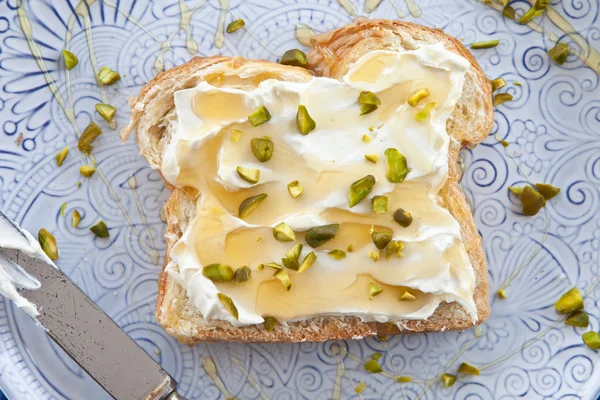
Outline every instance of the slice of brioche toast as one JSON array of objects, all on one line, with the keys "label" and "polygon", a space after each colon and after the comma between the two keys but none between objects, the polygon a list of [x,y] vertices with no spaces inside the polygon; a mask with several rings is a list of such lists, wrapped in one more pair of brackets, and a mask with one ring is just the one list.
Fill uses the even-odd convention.
[{"label": "slice of brioche toast", "polygon": [[[459,42],[441,31],[399,21],[371,20],[358,22],[312,38],[313,48],[308,55],[310,68],[316,75],[339,79],[348,71],[349,67],[365,53],[376,50],[414,49],[423,44],[441,42],[447,49],[464,57],[472,63],[467,73],[462,94],[446,127],[451,138],[448,158],[450,177],[440,193],[441,203],[459,223],[463,241],[475,273],[476,283],[474,298],[478,313],[478,324],[489,316],[487,272],[481,241],[463,193],[458,183],[459,175],[457,168],[458,152],[462,146],[474,146],[483,140],[491,130],[493,119],[490,83],[469,51]],[[356,338],[405,332],[459,330],[473,326],[473,319],[459,303],[441,303],[432,316],[425,320],[405,320],[396,325],[371,322],[361,322],[360,318],[351,316],[317,316],[304,321],[278,325],[270,333],[261,325],[238,328],[223,320],[206,320],[189,300],[185,289],[173,280],[164,270],[160,277],[156,314],[158,321],[168,333],[184,343],[223,340],[255,342],[290,342]],[[137,97],[131,100],[131,122],[121,133],[123,140],[135,129],[141,153],[147,158],[152,167],[159,169],[165,145],[169,142],[176,120],[173,97],[175,91],[196,86],[200,81],[218,79],[217,85],[247,89],[255,88],[261,80],[272,79],[302,82],[310,80],[313,74],[302,68],[284,66],[266,61],[250,61],[235,57],[217,57],[195,58],[189,62],[160,74],[145,86]],[[165,267],[170,261],[169,252],[195,215],[195,200],[184,190],[176,188],[166,204],[167,221]]]}]

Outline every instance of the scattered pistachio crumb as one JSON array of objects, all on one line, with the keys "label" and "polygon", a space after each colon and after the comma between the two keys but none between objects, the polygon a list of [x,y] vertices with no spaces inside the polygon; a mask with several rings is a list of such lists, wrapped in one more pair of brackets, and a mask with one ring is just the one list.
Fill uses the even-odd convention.
[{"label": "scattered pistachio crumb", "polygon": [[396,378],[397,382],[402,383],[407,383],[412,381],[412,377],[410,376],[399,376]]},{"label": "scattered pistachio crumb", "polygon": [[509,142],[505,140],[501,140],[500,143],[501,143],[503,147],[507,147],[509,146]]},{"label": "scattered pistachio crumb", "polygon": [[362,136],[362,141],[366,143],[370,143],[372,141],[372,137],[368,135],[366,135],[366,134]]},{"label": "scattered pistachio crumb", "polygon": [[362,393],[366,387],[366,383],[364,381],[360,381],[358,385],[356,386],[355,391],[357,393]]},{"label": "scattered pistachio crumb", "polygon": [[506,299],[507,298],[507,294],[505,290],[503,289],[499,289],[497,292],[498,296],[503,299]]}]

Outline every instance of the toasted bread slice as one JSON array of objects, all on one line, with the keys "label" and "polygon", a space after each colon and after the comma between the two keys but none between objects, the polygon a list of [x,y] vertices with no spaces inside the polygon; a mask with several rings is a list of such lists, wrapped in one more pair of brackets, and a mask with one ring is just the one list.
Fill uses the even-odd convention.
[{"label": "toasted bread slice", "polygon": [[[451,117],[447,123],[447,130],[451,139],[448,157],[449,177],[440,194],[443,204],[459,223],[463,240],[475,273],[476,283],[474,298],[478,313],[478,323],[483,322],[489,314],[487,272],[481,241],[476,229],[468,204],[458,183],[459,175],[456,165],[461,146],[474,146],[485,138],[491,129],[493,121],[493,111],[491,101],[491,85],[470,53],[455,39],[440,31],[398,21],[373,20],[361,21],[312,38],[313,48],[308,55],[311,70],[318,75],[339,79],[347,72],[350,65],[367,52],[380,49],[412,49],[426,43],[442,42],[447,49],[464,57],[472,63],[467,73],[462,94]],[[226,321],[205,319],[188,299],[186,291],[163,270],[160,278],[156,314],[158,321],[170,335],[185,343],[221,340],[257,342],[289,342],[355,338],[404,332],[458,330],[473,326],[473,319],[459,303],[441,303],[432,316],[425,320],[407,320],[395,325],[361,321],[357,316],[321,316],[277,326],[270,333],[261,326],[235,327]],[[252,88],[265,79],[276,79],[302,82],[313,78],[309,71],[295,67],[287,67],[265,61],[249,61],[239,58],[223,57],[197,58],[185,64],[160,74],[143,88],[138,97],[131,100],[132,114],[130,124],[121,131],[123,140],[137,127],[137,140],[142,153],[154,168],[160,167],[164,147],[169,142],[172,125],[176,118],[172,93],[178,90],[195,86],[199,81],[214,79],[218,74],[226,77],[219,84],[233,87]],[[175,189],[166,205],[168,225],[166,237],[167,247],[165,266],[170,262],[169,252],[195,215],[195,202],[185,190]]]}]

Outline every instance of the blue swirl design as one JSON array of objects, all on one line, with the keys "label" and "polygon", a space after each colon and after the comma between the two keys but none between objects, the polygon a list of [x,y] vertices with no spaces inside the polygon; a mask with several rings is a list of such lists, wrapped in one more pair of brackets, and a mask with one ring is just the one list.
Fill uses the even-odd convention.
[{"label": "blue swirl design", "polygon": [[[600,394],[598,355],[581,343],[582,329],[559,324],[552,305],[558,296],[573,285],[588,290],[600,274],[600,124],[599,77],[573,54],[563,66],[556,65],[546,54],[555,42],[473,0],[466,2],[418,0],[423,16],[412,18],[404,0],[383,0],[370,18],[397,18],[396,7],[410,20],[439,28],[468,43],[489,38],[501,39],[498,48],[472,51],[489,78],[503,77],[514,100],[496,108],[494,129],[480,147],[460,152],[467,167],[461,182],[472,205],[488,263],[491,294],[521,265],[524,270],[508,285],[506,301],[491,295],[492,314],[477,339],[471,331],[396,336],[385,339],[348,340],[334,343],[267,344],[205,343],[189,349],[166,334],[155,321],[156,278],[161,268],[152,264],[148,252],[153,242],[161,255],[165,249],[160,211],[169,194],[156,171],[149,170],[132,140],[123,146],[92,107],[102,99],[95,81],[82,19],[76,17],[70,49],[79,56],[80,64],[70,72],[71,84],[68,88],[61,53],[69,19],[78,3],[41,1],[29,9],[35,37],[51,74],[81,128],[95,120],[105,131],[96,142],[95,155],[119,201],[134,224],[128,225],[110,190],[99,180],[84,180],[78,188],[80,159],[73,150],[61,168],[57,168],[53,157],[63,146],[76,147],[76,135],[26,46],[16,15],[17,0],[0,1],[0,209],[33,232],[44,226],[55,234],[61,253],[60,266],[139,344],[177,379],[184,394],[191,399],[220,399],[224,397],[202,367],[202,358],[211,356],[227,389],[238,399],[261,399],[246,377],[246,372],[270,399],[331,399],[342,360],[341,398],[356,398],[355,387],[361,380],[367,384],[362,398],[407,399],[577,398],[592,399]],[[111,104],[116,105],[119,128],[128,123],[128,97],[156,75],[155,62],[162,43],[173,34],[172,47],[164,53],[165,69],[184,63],[193,56],[187,49],[185,32],[179,28],[180,8],[178,0],[145,1],[119,0],[119,12],[102,0],[89,6],[94,48],[99,64],[112,66],[122,74],[121,82],[106,89]],[[336,0],[279,1],[273,2],[230,0],[226,24],[235,18],[245,18],[247,31],[226,36],[221,50],[214,45],[220,2],[211,0],[194,12],[189,25],[200,56],[223,54],[276,60],[285,50],[301,46],[295,41],[294,26],[302,22],[320,33],[353,21]],[[13,399],[104,399],[108,396],[14,306],[0,299],[0,385]],[[600,2],[596,0],[564,0],[552,4],[594,47],[600,48]],[[545,212],[531,219],[522,216],[519,200],[507,191],[507,185],[521,185],[540,181],[561,187],[562,194],[548,202],[549,231]],[[485,367],[479,377],[460,376],[454,386],[446,389],[437,378],[441,370],[464,346],[465,351],[446,371],[453,374],[462,361]],[[380,374],[367,374],[362,363],[376,353],[384,354],[380,362],[387,374],[413,376],[415,381],[403,384]],[[101,217],[111,228],[110,245],[83,233]],[[597,288],[585,301],[593,330],[599,330],[600,293]],[[545,14],[536,21],[574,49],[578,47],[571,37],[555,29]],[[127,181],[132,174],[137,180],[136,188],[148,225],[144,224]],[[83,215],[79,228],[73,228],[70,223],[75,208]],[[510,3],[521,13],[530,5],[522,1]],[[339,357],[341,345],[354,356]],[[59,214],[61,203],[67,202],[65,218]],[[423,380],[431,380],[432,386],[423,393]],[[365,2],[352,1],[360,13]],[[505,149],[497,139],[509,141]]]}]

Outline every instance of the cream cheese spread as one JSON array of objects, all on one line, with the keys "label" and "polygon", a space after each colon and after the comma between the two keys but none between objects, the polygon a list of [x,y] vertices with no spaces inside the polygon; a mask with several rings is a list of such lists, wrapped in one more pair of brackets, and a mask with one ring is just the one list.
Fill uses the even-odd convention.
[{"label": "cream cheese spread", "polygon": [[[353,315],[367,321],[394,322],[409,319],[427,319],[442,302],[459,302],[476,322],[477,312],[473,299],[475,277],[456,220],[439,204],[438,193],[448,178],[448,151],[450,138],[446,130],[446,123],[461,95],[466,72],[471,65],[466,59],[445,49],[440,43],[411,50],[370,52],[354,63],[342,81],[318,77],[302,83],[269,79],[248,90],[214,86],[204,81],[195,87],[174,93],[178,120],[171,128],[172,138],[164,151],[161,171],[170,184],[197,190],[196,214],[170,252],[172,260],[167,269],[170,276],[186,289],[190,300],[204,317],[226,320],[237,326],[263,323],[263,316],[273,316],[281,322],[301,320],[320,315]],[[311,268],[301,274],[288,270],[292,285],[288,292],[275,277],[271,268],[257,269],[260,264],[280,261],[295,242],[277,242],[271,228],[284,221],[296,232],[296,242],[305,244],[300,261],[313,249],[318,259]],[[371,226],[393,232],[393,239],[405,242],[404,257],[381,258],[375,263],[368,253],[377,250],[370,236]],[[202,267],[215,263],[252,269],[252,278],[246,283],[215,283],[203,275]],[[391,183],[386,178],[387,168],[384,153],[387,148],[395,148],[407,158],[410,171],[403,183]],[[313,227],[332,223],[341,224],[341,229],[334,239],[315,249],[304,242],[304,232]],[[347,203],[351,183],[369,174],[377,179],[370,195],[351,209]],[[251,152],[250,139],[266,137],[274,143],[273,156],[268,162],[259,162]],[[362,90],[373,91],[382,103],[376,111],[361,116],[357,98]],[[296,125],[297,105],[304,105],[316,123],[316,129],[307,135],[300,134]],[[243,199],[265,192],[269,196],[245,219],[238,218],[238,208]],[[257,128],[250,125],[247,116],[260,106],[266,106],[273,117]],[[260,181],[253,185],[240,178],[235,170],[238,166],[260,170]],[[409,93],[427,87],[432,94],[416,108],[406,104]],[[389,197],[388,213],[374,214],[371,208],[371,196],[384,195]],[[391,218],[397,208],[408,210],[415,219],[409,227],[403,228]],[[232,299],[240,313],[236,320],[219,301],[217,293],[224,293]],[[415,114],[431,101],[438,103],[428,119],[422,122],[415,120]],[[298,180],[305,192],[295,200],[287,193],[287,183]],[[368,295],[369,282],[377,282],[384,290],[371,300]],[[337,260],[327,253],[336,248],[346,251],[346,258]],[[398,301],[400,295],[407,290],[416,295],[415,301]],[[379,154],[380,162],[372,163],[364,159],[365,154]],[[243,131],[238,142],[231,137],[230,129]],[[369,135],[372,141],[364,142],[363,135]]]}]

